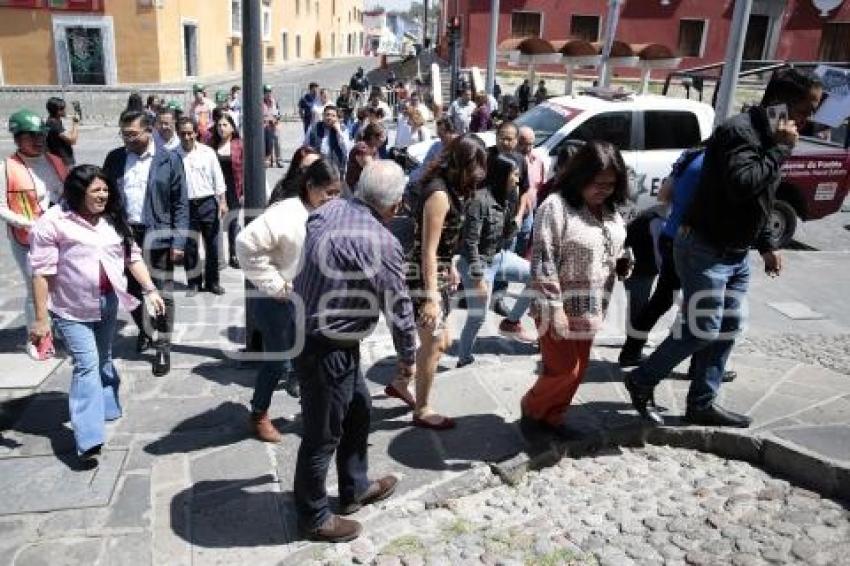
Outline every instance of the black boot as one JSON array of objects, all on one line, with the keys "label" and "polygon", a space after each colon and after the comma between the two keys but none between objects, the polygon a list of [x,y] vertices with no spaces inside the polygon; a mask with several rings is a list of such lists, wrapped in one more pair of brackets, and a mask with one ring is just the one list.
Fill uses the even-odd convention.
[{"label": "black boot", "polygon": [[642,355],[642,351],[645,341],[636,339],[630,336],[628,336],[622,348],[618,359],[619,365],[623,368],[639,366],[646,357]]},{"label": "black boot", "polygon": [[632,405],[641,417],[650,423],[659,426],[664,424],[664,419],[659,413],[654,401],[654,393],[653,388],[642,387],[634,382],[631,374],[627,374],[624,383],[627,390],[630,396]]},{"label": "black boot", "polygon": [[688,407],[683,420],[689,424],[705,426],[728,427],[747,428],[752,424],[752,418],[726,410],[716,404],[712,404],[707,407],[701,409]]},{"label": "black boot", "polygon": [[161,343],[156,345],[156,351],[153,363],[152,364],[152,372],[154,376],[159,377],[167,375],[170,371],[170,344]]}]

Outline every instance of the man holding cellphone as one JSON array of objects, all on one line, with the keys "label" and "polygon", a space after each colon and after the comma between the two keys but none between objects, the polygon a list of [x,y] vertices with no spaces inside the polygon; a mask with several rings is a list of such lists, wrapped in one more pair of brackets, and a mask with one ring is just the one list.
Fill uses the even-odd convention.
[{"label": "man holding cellphone", "polygon": [[792,68],[777,71],[770,80],[761,103],[720,125],[707,142],[701,176],[692,202],[674,241],[674,258],[682,285],[683,299],[679,327],[674,327],[666,340],[624,380],[633,405],[640,415],[655,425],[664,422],[653,401],[653,388],[684,359],[691,357],[685,422],[694,425],[748,427],[752,419],[723,409],[715,403],[727,361],[742,324],[744,301],[750,279],[749,248],[756,247],[764,260],[765,270],[770,276],[778,276],[782,269],[782,259],[769,240],[767,226],[781,178],[781,168],[799,138],[798,130],[806,126],[821,100],[824,88],[817,78]]}]

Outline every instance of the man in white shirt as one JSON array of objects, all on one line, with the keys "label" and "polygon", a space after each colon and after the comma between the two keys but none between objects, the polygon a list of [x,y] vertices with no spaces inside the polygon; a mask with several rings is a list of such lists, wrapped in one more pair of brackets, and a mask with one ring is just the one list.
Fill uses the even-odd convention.
[{"label": "man in white shirt", "polygon": [[310,127],[306,134],[304,143],[320,152],[323,158],[338,168],[341,177],[345,175],[347,168],[347,160],[353,144],[339,121],[338,110],[335,106],[329,105],[324,108],[323,120]]},{"label": "man in white shirt", "polygon": [[476,108],[475,104],[471,99],[471,90],[467,88],[462,91],[460,96],[451,104],[449,111],[449,117],[452,121],[459,136],[468,132],[473,113]]},{"label": "man in white shirt", "polygon": [[[135,241],[143,251],[145,260],[151,270],[154,285],[160,292],[166,304],[166,316],[156,316],[151,321],[142,305],[131,313],[139,329],[137,349],[140,353],[155,345],[156,351],[151,370],[155,376],[165,376],[170,370],[170,346],[175,314],[173,295],[173,265],[183,260],[189,221],[185,176],[180,158],[173,152],[157,150],[152,136],[153,124],[148,114],[141,110],[124,111],[119,120],[121,137],[125,145],[110,151],[104,162],[103,172],[113,180],[125,198],[125,208]],[[140,300],[149,289],[142,289],[131,276],[128,281],[128,291]],[[157,334],[156,341],[152,342],[154,330]]]},{"label": "man in white shirt", "polygon": [[164,107],[158,110],[155,124],[154,139],[157,149],[163,149],[169,151],[174,151],[180,147],[180,138],[175,134],[176,118],[175,112],[172,108]]},{"label": "man in white shirt", "polygon": [[413,92],[410,97],[409,104],[409,109],[417,108],[420,112],[425,122],[429,122],[433,120],[433,114],[426,104],[421,101],[421,98],[418,92]]},{"label": "man in white shirt", "polygon": [[219,283],[219,247],[220,219],[226,215],[228,211],[225,198],[226,187],[224,177],[215,151],[208,146],[197,142],[198,132],[197,126],[191,118],[183,117],[177,121],[177,134],[180,139],[180,146],[177,153],[182,159],[187,182],[190,219],[190,231],[203,237],[206,258],[202,274],[199,258],[197,237],[188,239],[186,246],[185,263],[189,287],[187,295],[192,296],[202,289],[217,295],[223,294],[224,290]]}]

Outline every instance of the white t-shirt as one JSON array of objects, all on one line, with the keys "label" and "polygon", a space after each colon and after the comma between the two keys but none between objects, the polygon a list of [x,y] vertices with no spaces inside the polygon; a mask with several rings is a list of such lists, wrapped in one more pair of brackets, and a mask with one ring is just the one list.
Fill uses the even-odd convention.
[{"label": "white t-shirt", "polygon": [[182,159],[186,176],[189,200],[221,195],[225,192],[226,187],[222,171],[215,151],[207,145],[196,142],[193,149],[189,152],[185,151],[182,146],[176,151]]}]

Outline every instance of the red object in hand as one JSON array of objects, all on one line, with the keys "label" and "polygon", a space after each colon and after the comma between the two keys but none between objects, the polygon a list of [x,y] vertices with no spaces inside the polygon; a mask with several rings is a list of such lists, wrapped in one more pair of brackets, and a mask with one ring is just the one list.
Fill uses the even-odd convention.
[{"label": "red object in hand", "polygon": [[37,345],[37,350],[38,360],[43,361],[49,359],[55,353],[53,341],[51,332],[41,338]]}]

